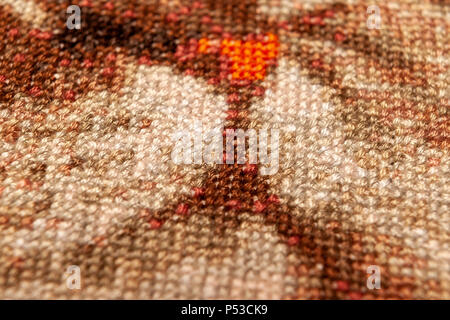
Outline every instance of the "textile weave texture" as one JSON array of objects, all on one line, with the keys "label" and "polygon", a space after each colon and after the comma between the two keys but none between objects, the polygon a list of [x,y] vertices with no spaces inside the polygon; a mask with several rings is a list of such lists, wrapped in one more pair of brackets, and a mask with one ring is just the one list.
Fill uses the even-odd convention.
[{"label": "textile weave texture", "polygon": [[[450,2],[433,0],[362,1],[306,0],[159,0],[72,0],[0,0],[0,298],[24,299],[450,299],[450,91]],[[195,123],[201,123],[204,129],[279,130],[279,161],[276,173],[261,175],[261,164],[176,164],[172,159],[173,135],[180,131],[195,132]],[[68,29],[68,6],[77,5],[81,10],[81,28]],[[369,265],[380,268],[381,289],[370,289],[367,285]],[[67,288],[68,267],[79,266],[81,283],[80,289]],[[369,28],[371,4],[379,7],[380,27]]]}]

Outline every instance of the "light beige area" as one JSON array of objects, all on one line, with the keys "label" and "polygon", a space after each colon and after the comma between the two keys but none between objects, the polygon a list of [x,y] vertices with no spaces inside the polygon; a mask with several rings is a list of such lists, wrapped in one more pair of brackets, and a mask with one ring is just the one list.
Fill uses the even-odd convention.
[{"label": "light beige area", "polygon": [[14,12],[19,15],[21,19],[27,22],[32,24],[33,27],[38,28],[46,21],[49,17],[46,12],[44,12],[36,2],[32,0],[0,0],[0,5],[8,7],[11,7]]},{"label": "light beige area", "polygon": [[[391,165],[389,155],[408,142],[408,137],[382,137],[395,148],[389,153],[378,149],[375,141],[353,140],[351,123],[342,122],[342,112],[348,112],[347,106],[335,100],[328,100],[334,90],[314,84],[296,62],[282,59],[276,72],[266,80],[267,91],[264,99],[252,106],[251,118],[263,128],[280,128],[280,168],[278,174],[268,177],[273,192],[280,196],[281,201],[304,210],[305,214],[319,221],[333,219],[339,220],[342,228],[363,233],[368,244],[377,241],[372,235],[379,234],[401,240],[402,256],[413,256],[427,261],[427,278],[441,280],[442,291],[446,292],[450,285],[450,205],[450,159],[447,151],[427,147],[421,140],[416,154],[404,154]],[[384,246],[372,246],[381,255],[378,262],[392,267],[391,273],[403,276],[410,275],[423,282],[424,269],[417,265],[399,269],[393,256],[384,256]],[[328,205],[338,206],[339,212],[333,213],[326,209]],[[438,166],[430,166],[429,159],[441,159]],[[417,296],[423,295],[423,289],[417,286]],[[374,160],[378,165],[372,168],[367,164]],[[399,127],[403,123],[395,122]],[[357,163],[366,163],[363,167]],[[338,102],[335,106],[332,101]]]},{"label": "light beige area", "polygon": [[[91,243],[94,237],[107,234],[111,226],[128,217],[137,215],[140,209],[158,210],[185,194],[191,194],[193,186],[199,186],[208,165],[175,165],[170,156],[175,143],[171,137],[179,130],[192,131],[196,119],[202,123],[205,130],[221,125],[226,115],[225,97],[212,94],[213,88],[202,81],[189,76],[177,76],[168,67],[135,65],[126,70],[124,88],[120,95],[108,92],[91,92],[71,105],[72,110],[65,117],[55,114],[48,114],[46,121],[53,130],[62,130],[37,141],[26,128],[31,126],[23,122],[24,131],[14,148],[4,149],[0,159],[4,161],[18,157],[8,167],[9,176],[5,180],[1,203],[9,205],[8,213],[12,215],[16,207],[22,217],[32,214],[33,203],[51,198],[51,206],[46,214],[33,215],[33,230],[24,229],[6,233],[0,240],[0,244],[13,247],[17,256],[32,247],[51,245],[56,249],[64,247],[68,242]],[[30,163],[46,164],[43,184],[30,187],[22,187],[23,181],[13,172],[22,172],[24,177],[28,174]],[[63,169],[75,158],[81,160],[81,164],[67,170]],[[26,98],[20,98],[19,104],[32,109],[32,103]],[[58,228],[46,229],[49,220],[59,220]],[[78,132],[71,132],[66,129],[70,123],[77,123]],[[144,120],[151,124],[147,127],[143,126]]]},{"label": "light beige area", "polygon": [[[109,244],[83,252],[80,247],[71,245],[63,254],[52,247],[47,247],[38,255],[32,250],[26,253],[37,259],[55,261],[49,265],[42,266],[42,281],[27,278],[25,273],[20,273],[21,288],[13,286],[0,293],[0,297],[17,298],[24,297],[46,299],[52,298],[131,299],[227,299],[237,298],[279,299],[295,290],[295,281],[287,273],[287,244],[280,243],[275,226],[265,226],[263,217],[245,213],[241,215],[242,224],[236,228],[226,228],[223,233],[217,233],[217,224],[203,210],[184,219],[174,214],[159,230],[149,230],[147,223],[143,221],[137,224],[135,232],[138,238],[117,232],[111,240],[115,244]],[[81,290],[69,290],[66,284],[67,279],[66,268],[72,264],[70,260],[79,262],[81,277]],[[103,268],[92,267],[101,264]],[[98,261],[102,255],[104,260]],[[217,212],[224,215],[229,213]]]}]

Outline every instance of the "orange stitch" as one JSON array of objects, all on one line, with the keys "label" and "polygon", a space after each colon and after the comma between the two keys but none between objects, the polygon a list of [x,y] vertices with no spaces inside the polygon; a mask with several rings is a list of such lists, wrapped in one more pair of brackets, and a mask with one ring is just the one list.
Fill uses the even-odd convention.
[{"label": "orange stitch", "polygon": [[221,45],[221,54],[229,57],[231,61],[230,74],[231,72],[232,79],[243,80],[260,80],[264,79],[269,62],[277,57],[279,45],[276,35],[269,33],[267,36],[267,40],[262,42],[256,41],[247,41],[223,39]]}]

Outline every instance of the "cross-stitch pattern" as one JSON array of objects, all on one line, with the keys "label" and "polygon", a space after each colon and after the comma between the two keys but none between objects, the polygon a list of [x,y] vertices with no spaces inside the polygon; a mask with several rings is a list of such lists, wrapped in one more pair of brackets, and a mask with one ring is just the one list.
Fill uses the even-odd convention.
[{"label": "cross-stitch pattern", "polygon": [[[346,0],[128,0],[0,0],[0,298],[22,299],[450,299],[450,35],[450,2],[446,0]],[[201,123],[203,130],[279,129],[279,155],[277,171],[270,175],[261,174],[262,163],[208,163],[178,164],[173,162],[174,135],[180,131],[195,132],[195,123]],[[68,28],[68,6],[80,7],[80,28]],[[368,287],[370,265],[379,269],[380,288]],[[68,286],[68,267],[79,266],[79,286]],[[374,4],[379,9],[375,13],[367,9]]]}]

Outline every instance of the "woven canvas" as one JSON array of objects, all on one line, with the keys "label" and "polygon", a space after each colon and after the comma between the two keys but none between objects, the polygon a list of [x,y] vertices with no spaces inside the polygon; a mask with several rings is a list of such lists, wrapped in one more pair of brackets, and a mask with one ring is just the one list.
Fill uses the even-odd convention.
[{"label": "woven canvas", "polygon": [[[450,91],[450,2],[434,0],[361,1],[357,0],[159,0],[0,0],[0,299],[450,299]],[[255,161],[246,147],[244,161],[238,161],[238,151],[229,153],[224,139],[240,131],[257,134],[254,142],[268,141],[268,162],[262,155],[260,143]],[[216,138],[224,148],[208,161],[203,147]],[[253,138],[250,133],[244,140],[249,146]],[[238,148],[238,138],[230,146]]]}]

